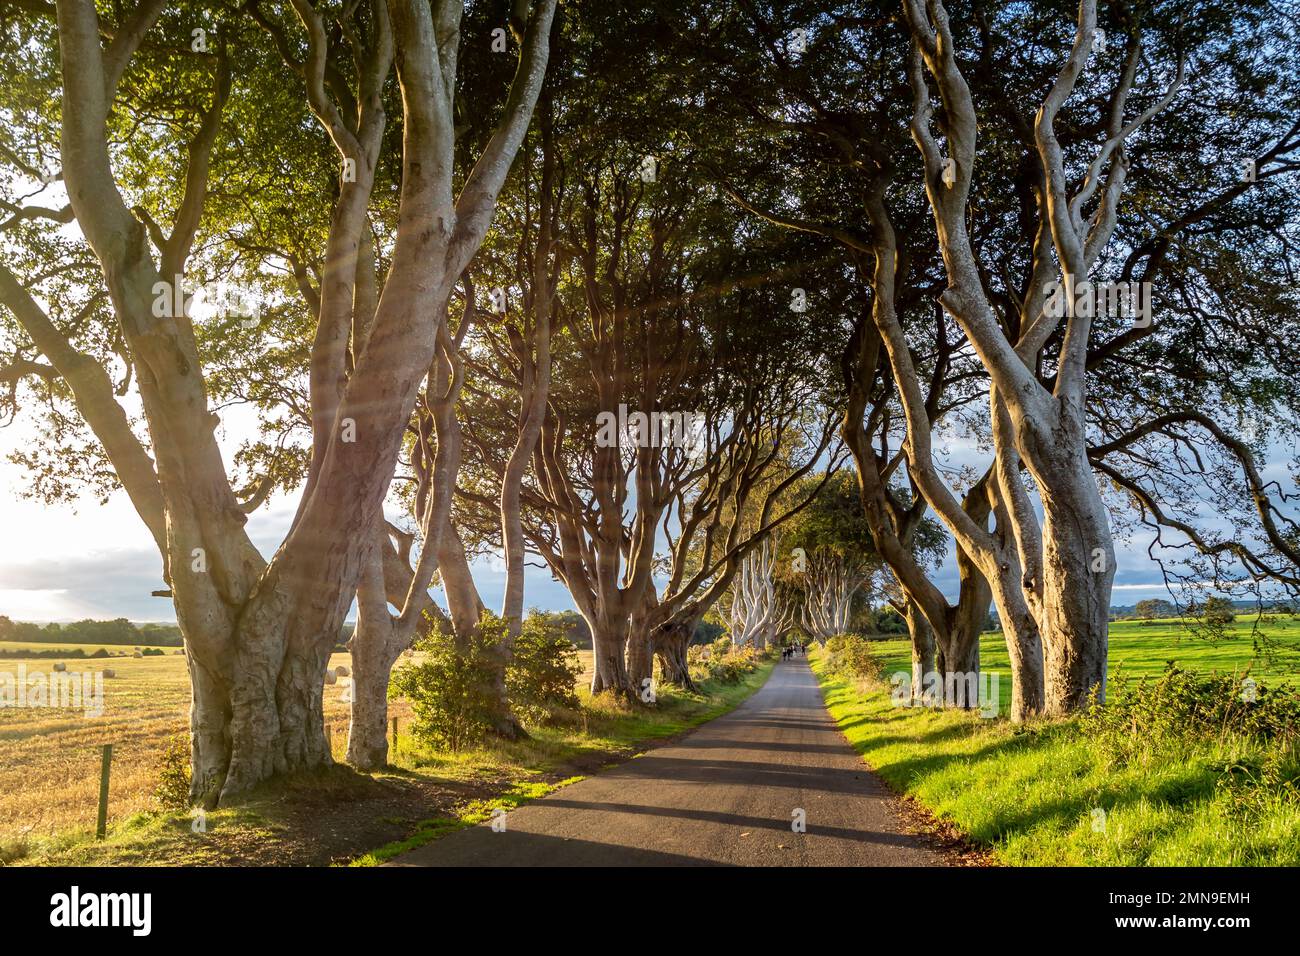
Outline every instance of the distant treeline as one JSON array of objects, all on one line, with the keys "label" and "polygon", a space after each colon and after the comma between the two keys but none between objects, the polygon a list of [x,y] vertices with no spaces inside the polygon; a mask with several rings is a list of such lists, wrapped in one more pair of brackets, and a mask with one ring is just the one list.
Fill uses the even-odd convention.
[{"label": "distant treeline", "polygon": [[[81,646],[71,650],[61,649],[37,650],[30,646],[9,650],[0,645],[0,659],[100,659],[114,657],[124,657],[132,655],[132,651],[108,651],[106,647],[101,647],[88,654]],[[144,647],[136,656],[142,657],[165,656],[168,652],[160,648]],[[180,649],[170,652],[174,654],[181,654]]]},{"label": "distant treeline", "polygon": [[135,624],[124,618],[107,621],[84,620],[66,624],[52,623],[43,625],[27,622],[16,622],[0,614],[0,642],[48,643],[53,644],[86,644],[181,647],[183,643],[179,627],[174,624]]},{"label": "distant treeline", "polygon": [[[130,647],[156,646],[183,647],[182,635],[177,625],[153,623],[137,624],[123,618],[107,621],[84,620],[66,624],[52,623],[42,625],[29,622],[17,622],[0,614],[0,642],[24,643],[124,645]],[[532,609],[529,614],[540,614],[558,621],[565,626],[569,637],[577,647],[590,649],[592,645],[590,630],[585,621],[577,612],[571,610],[546,612]],[[717,638],[724,630],[720,624],[702,621],[697,627],[693,640],[706,644]],[[355,627],[354,622],[345,622],[337,649],[343,650]]]},{"label": "distant treeline", "polygon": [[1207,613],[1254,613],[1260,610],[1270,613],[1285,614],[1295,614],[1297,609],[1289,602],[1281,600],[1258,602],[1251,600],[1233,600],[1211,596],[1202,603],[1193,602],[1181,609],[1169,601],[1157,598],[1142,600],[1131,606],[1111,607],[1111,620],[1152,620],[1177,617],[1185,614],[1199,618]]}]

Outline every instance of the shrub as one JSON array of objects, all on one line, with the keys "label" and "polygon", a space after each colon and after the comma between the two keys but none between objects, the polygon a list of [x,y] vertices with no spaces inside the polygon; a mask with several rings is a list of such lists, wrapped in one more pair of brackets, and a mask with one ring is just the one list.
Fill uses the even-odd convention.
[{"label": "shrub", "polygon": [[746,674],[752,673],[757,667],[761,654],[749,645],[739,648],[732,647],[728,638],[722,638],[707,647],[693,646],[688,649],[688,663],[691,667],[693,680],[702,681],[710,680],[728,684],[739,683]]},{"label": "shrub", "polygon": [[451,633],[438,627],[414,645],[423,656],[419,662],[403,665],[394,672],[389,691],[390,696],[406,696],[414,710],[413,734],[416,738],[455,752],[481,742],[492,729],[492,652],[498,633],[494,628],[477,627],[460,648]]},{"label": "shrub", "polygon": [[1092,701],[1080,720],[1080,729],[1101,749],[1120,760],[1185,742],[1217,740],[1232,735],[1278,744],[1280,749],[1293,749],[1300,740],[1300,695],[1286,687],[1268,688],[1232,674],[1186,672],[1171,662],[1154,682],[1145,677],[1134,687],[1124,674],[1116,675],[1105,706],[1097,703],[1095,689]]},{"label": "shrub", "polygon": [[868,641],[858,635],[838,634],[828,639],[825,645],[829,669],[842,678],[866,680],[879,678],[881,672],[881,664],[875,657]]},{"label": "shrub", "polygon": [[1300,763],[1294,754],[1271,749],[1259,759],[1238,759],[1222,769],[1222,774],[1216,783],[1216,791],[1225,798],[1224,812],[1229,819],[1248,824],[1254,820],[1282,811],[1289,805],[1300,803]]},{"label": "shrub", "polygon": [[156,766],[157,783],[153,795],[155,803],[164,811],[185,811],[190,805],[191,770],[190,765],[191,752],[189,736],[184,732],[169,737]]},{"label": "shrub", "polygon": [[[499,649],[506,630],[505,620],[486,611],[473,635],[459,644],[451,633],[437,628],[414,646],[424,657],[417,663],[406,664],[393,673],[389,696],[405,696],[411,703],[415,715],[413,735],[435,746],[455,752],[482,742],[492,732],[497,702],[493,684],[499,665]],[[527,724],[553,721],[579,707],[575,686],[581,667],[565,621],[552,615],[530,614],[524,623],[505,674],[507,698],[516,717]]]},{"label": "shrub", "polygon": [[1217,628],[1224,628],[1233,624],[1235,620],[1235,609],[1231,601],[1225,598],[1217,597],[1208,597],[1204,606],[1204,622],[1208,627]]},{"label": "shrub", "polygon": [[579,704],[575,686],[581,670],[576,648],[569,636],[568,623],[554,615],[546,615],[533,612],[524,620],[521,633],[515,643],[513,658],[507,670],[507,687],[509,699],[517,717],[524,721],[537,723],[554,721],[566,711],[577,711]]}]

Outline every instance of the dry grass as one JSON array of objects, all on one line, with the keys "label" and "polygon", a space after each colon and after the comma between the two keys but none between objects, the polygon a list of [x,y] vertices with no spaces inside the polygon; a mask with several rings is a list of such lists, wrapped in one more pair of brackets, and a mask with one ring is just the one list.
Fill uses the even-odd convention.
[{"label": "dry grass", "polygon": [[[113,669],[117,676],[104,680],[104,713],[88,717],[83,711],[43,707],[0,708],[0,860],[6,845],[52,836],[61,832],[93,829],[96,821],[101,749],[106,742],[114,746],[109,798],[109,823],[156,808],[153,798],[159,762],[171,736],[187,731],[190,689],[184,656],[169,655],[162,657],[67,660],[69,674]],[[325,715],[336,760],[342,760],[346,749],[349,706],[342,701],[342,684],[325,687]],[[0,672],[16,673],[20,662],[29,673],[50,673],[55,660],[0,660]],[[390,717],[397,717],[403,736],[412,712],[404,700],[390,703]],[[579,654],[583,669],[578,686],[589,686],[593,667],[592,652],[583,649]],[[351,665],[350,655],[343,653],[332,656],[330,666]],[[88,654],[99,645],[84,645]]]},{"label": "dry grass", "polygon": [[[96,820],[101,749],[106,742],[114,746],[109,797],[109,819],[113,822],[153,808],[159,760],[171,736],[187,731],[190,693],[185,658],[170,656],[67,661],[68,673],[113,669],[117,676],[104,680],[104,713],[90,717],[80,710],[36,707],[0,708],[0,847],[32,837],[47,837],[62,831],[93,829]],[[341,701],[343,684],[325,687],[325,713],[336,758],[341,760],[346,749],[348,705]],[[28,661],[0,660],[0,672],[16,673],[20,662],[29,674],[51,672],[53,659]],[[400,700],[391,707],[391,716],[409,720],[410,708]],[[351,665],[347,653],[333,655],[330,666]]]}]

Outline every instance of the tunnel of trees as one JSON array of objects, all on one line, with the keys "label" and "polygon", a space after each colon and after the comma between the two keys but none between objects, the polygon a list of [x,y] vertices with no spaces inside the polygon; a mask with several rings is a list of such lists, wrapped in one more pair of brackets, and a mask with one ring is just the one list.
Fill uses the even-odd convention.
[{"label": "tunnel of trees", "polygon": [[[433,628],[465,646],[493,619],[494,732],[521,736],[504,673],[526,617],[525,566],[541,567],[566,588],[594,654],[593,690],[634,699],[646,679],[688,683],[691,635],[723,623],[735,642],[768,643],[790,629],[819,640],[851,628],[907,633],[915,675],[979,670],[979,636],[994,609],[1011,654],[1014,720],[1070,714],[1104,691],[1117,540],[1148,535],[1177,609],[1198,612],[1196,585],[1257,597],[1300,591],[1300,555],[1289,445],[1300,413],[1296,226],[1300,219],[1300,56],[1295,9],[1261,0],[1019,3],[985,0],[710,2],[360,0],[8,0],[0,33],[0,414],[39,436],[13,454],[41,501],[124,492],[156,545],[190,666],[193,799],[217,802],[278,774],[330,763],[321,710],[327,664],[355,605],[350,763],[367,770],[386,763],[387,690],[395,662]],[[255,548],[245,524],[274,495],[296,501],[294,521],[271,556]],[[505,571],[500,593],[487,593],[473,566],[492,555]],[[948,553],[960,588],[938,583]]]}]

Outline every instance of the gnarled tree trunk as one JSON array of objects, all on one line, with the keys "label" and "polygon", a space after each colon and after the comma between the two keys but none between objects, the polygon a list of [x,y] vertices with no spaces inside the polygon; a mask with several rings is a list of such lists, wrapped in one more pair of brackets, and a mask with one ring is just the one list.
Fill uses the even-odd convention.
[{"label": "gnarled tree trunk", "polygon": [[628,672],[625,659],[628,637],[627,623],[620,621],[588,621],[592,634],[594,669],[590,692],[597,694],[608,691],[622,697],[631,697],[634,691]]},{"label": "gnarled tree trunk", "polygon": [[655,652],[660,663],[662,678],[664,682],[692,691],[697,690],[690,676],[687,652],[697,621],[673,621],[657,629],[654,635]]}]

